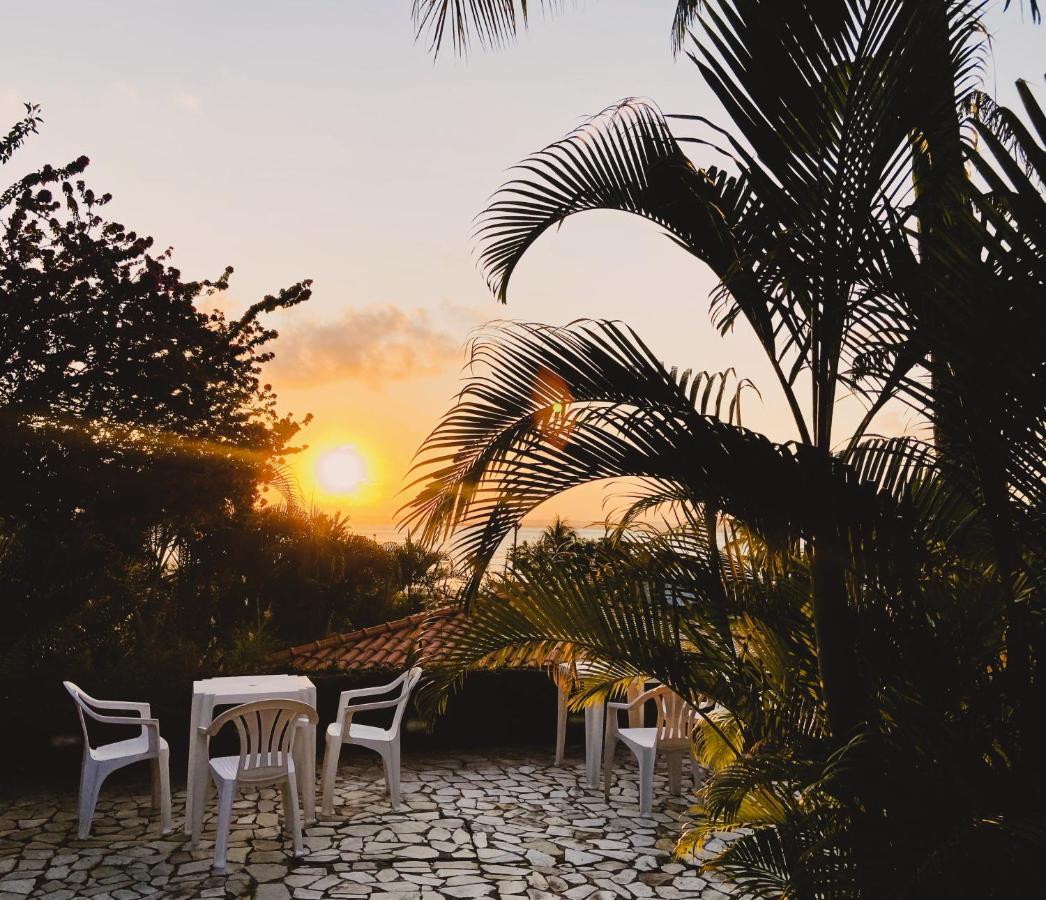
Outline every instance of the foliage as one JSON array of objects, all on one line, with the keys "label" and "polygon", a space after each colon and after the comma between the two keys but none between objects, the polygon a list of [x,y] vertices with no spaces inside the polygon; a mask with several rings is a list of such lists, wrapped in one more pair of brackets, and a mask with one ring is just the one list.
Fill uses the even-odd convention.
[{"label": "foliage", "polygon": [[[162,699],[204,672],[256,670],[276,646],[316,639],[332,631],[372,624],[400,614],[427,586],[436,558],[416,548],[385,547],[352,533],[345,518],[302,509],[288,461],[303,422],[277,413],[275,393],[261,378],[276,332],[262,323],[264,314],[305,302],[312,291],[307,279],[256,302],[239,319],[201,310],[228,290],[231,267],[214,280],[188,281],[152,240],[108,217],[109,195],[94,192],[81,177],[89,162],[84,156],[63,167],[43,166],[0,193],[0,458],[8,479],[0,500],[0,591],[6,624],[0,632],[0,680],[9,708],[35,723],[41,688],[71,677],[125,695],[127,683]],[[0,162],[6,162],[40,124],[38,109],[29,104],[25,118],[0,141]],[[270,488],[284,501],[272,505]]]},{"label": "foliage", "polygon": [[227,290],[231,268],[214,281],[185,281],[170,261],[170,251],[153,253],[153,240],[104,217],[110,196],[96,193],[78,178],[89,162],[83,157],[60,169],[47,166],[18,180],[4,195],[6,211],[0,243],[0,459],[9,479],[0,504],[0,520],[18,545],[6,555],[4,568],[10,636],[43,631],[101,593],[121,589],[111,581],[114,567],[161,565],[159,558],[148,559],[149,539],[209,528],[254,506],[258,485],[280,461],[301,424],[276,412],[272,388],[260,382],[260,366],[272,356],[266,346],[276,335],[258,321],[262,313],[308,300],[311,284],[305,280],[255,304],[238,320],[229,321],[221,312],[201,313],[198,304]]},{"label": "foliage", "polygon": [[[536,4],[546,13],[558,11],[565,5],[561,0],[544,0],[539,4],[528,3],[528,0],[413,0],[412,11],[417,37],[427,36],[432,53],[438,53],[448,42],[456,52],[466,52],[473,39],[485,48],[498,47],[512,40],[528,22],[530,9]],[[702,6],[702,0],[677,0],[672,23],[672,44],[677,51],[683,44]],[[1028,0],[1027,8],[1033,21],[1037,23],[1042,19],[1038,0]],[[1005,0],[1004,8],[1009,10],[1012,0]],[[1024,10],[1024,2],[1015,5]]]},{"label": "foliage", "polygon": [[[692,59],[734,123],[730,131],[694,116],[674,116],[680,135],[651,103],[627,99],[526,161],[479,218],[480,254],[491,289],[504,300],[513,270],[539,235],[572,214],[603,207],[651,219],[718,275],[712,317],[723,331],[747,322],[770,360],[800,440],[779,445],[740,426],[723,374],[697,377],[720,391],[694,390],[692,374],[666,368],[630,329],[611,322],[496,326],[473,343],[471,376],[455,405],[422,447],[419,493],[405,514],[432,541],[456,532],[456,550],[473,568],[465,589],[473,614],[445,683],[533,646],[584,655],[599,671],[579,698],[612,690],[628,675],[651,674],[693,701],[709,696],[716,704],[695,739],[711,772],[680,852],[693,849],[718,827],[743,833],[707,863],[763,895],[791,897],[1018,895],[1046,838],[1041,822],[1046,712],[1043,567],[1046,422],[1043,224],[1044,113],[1022,86],[1029,128],[1009,110],[966,122],[982,153],[963,145],[963,120],[983,57],[978,4],[965,2],[725,0],[696,7]],[[660,533],[625,529],[593,566],[547,568],[523,559],[508,578],[480,578],[495,548],[520,519],[546,500],[579,483],[623,477],[641,480],[625,523],[656,510],[672,525]],[[890,401],[906,403],[934,437],[878,439],[869,428]],[[833,412],[844,391],[863,399],[868,413],[853,432],[839,435]],[[727,168],[697,169],[681,148],[689,140],[720,153]]]},{"label": "foliage", "polygon": [[398,588],[395,600],[405,616],[427,609],[445,606],[453,594],[459,577],[452,564],[449,555],[442,551],[433,549],[416,542],[409,533],[403,543],[386,543],[383,548],[392,556],[393,579]]},{"label": "foliage", "polygon": [[545,528],[534,542],[525,541],[508,549],[506,563],[509,571],[524,566],[531,570],[541,569],[552,574],[563,568],[587,568],[594,564],[604,541],[583,538],[558,515],[553,522]]}]

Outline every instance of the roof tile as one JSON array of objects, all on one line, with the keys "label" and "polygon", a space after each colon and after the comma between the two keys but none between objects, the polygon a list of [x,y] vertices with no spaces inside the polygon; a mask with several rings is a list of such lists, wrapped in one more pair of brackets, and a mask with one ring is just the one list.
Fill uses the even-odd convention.
[{"label": "roof tile", "polygon": [[[331,635],[322,639],[279,651],[269,657],[271,664],[299,672],[373,672],[401,669],[416,652],[422,649],[428,665],[438,666],[441,653],[453,640],[453,636],[464,626],[466,613],[462,607],[444,607],[346,633]],[[559,662],[559,654],[554,651],[539,655],[521,651],[512,662],[516,667],[547,668]]]},{"label": "roof tile", "polygon": [[341,634],[331,635],[318,640],[279,651],[270,656],[271,663],[299,671],[376,671],[402,667],[417,648],[420,639],[425,641],[426,651],[430,650],[429,636],[436,631],[443,633],[456,631],[465,614],[460,607],[447,607],[435,611],[418,613],[407,617]]}]

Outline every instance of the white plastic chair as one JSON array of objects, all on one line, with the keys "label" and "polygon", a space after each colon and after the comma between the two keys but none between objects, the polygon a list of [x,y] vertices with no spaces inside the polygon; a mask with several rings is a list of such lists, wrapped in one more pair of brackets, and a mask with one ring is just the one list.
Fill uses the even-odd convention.
[{"label": "white plastic chair", "polygon": [[319,720],[316,711],[306,703],[289,699],[264,699],[233,707],[215,718],[210,725],[199,730],[208,737],[214,736],[230,721],[236,725],[240,741],[239,756],[216,757],[209,760],[210,773],[218,791],[219,807],[213,866],[222,871],[226,865],[228,837],[236,791],[240,785],[259,786],[277,784],[281,787],[284,829],[289,825],[293,838],[295,856],[303,855],[302,831],[293,751],[298,728],[306,722],[314,724]]},{"label": "white plastic chair", "polygon": [[[83,734],[84,746],[79,797],[79,839],[86,839],[90,832],[99,793],[103,782],[113,771],[137,762],[150,760],[152,764],[152,796],[154,808],[159,807],[161,811],[161,827],[164,834],[171,830],[171,800],[169,778],[169,745],[160,735],[158,719],[151,718],[150,704],[118,701],[105,701],[92,698],[71,682],[66,681],[62,683],[75,701]],[[141,732],[136,737],[92,748],[84,714],[91,719],[105,724],[138,726]],[[100,714],[97,710],[119,710],[137,713],[132,716],[116,716]]]},{"label": "white plastic chair", "polygon": [[[325,816],[333,815],[333,794],[340,752],[343,744],[357,745],[377,752],[382,756],[387,787],[393,809],[397,809],[400,798],[400,734],[402,721],[410,695],[422,675],[422,667],[413,667],[385,686],[344,691],[340,696],[337,716],[327,729],[322,784],[322,811]],[[394,719],[388,729],[353,722],[353,718],[358,712],[395,707]],[[397,695],[388,700],[350,705],[352,700],[389,694],[398,688]]]},{"label": "white plastic chair", "polygon": [[[657,754],[667,756],[670,790],[674,796],[681,793],[681,772],[683,755],[690,757],[693,780],[696,788],[699,778],[698,765],[691,752],[691,738],[699,719],[699,712],[668,687],[660,686],[641,694],[629,702],[612,702],[607,704],[607,720],[604,751],[604,797],[609,802],[610,781],[617,741],[621,740],[635,755],[639,765],[640,811],[641,816],[650,816],[652,808],[652,784]],[[618,727],[618,712],[627,712],[631,721],[637,714],[641,716],[646,702],[656,703],[657,721],[655,727]]]}]

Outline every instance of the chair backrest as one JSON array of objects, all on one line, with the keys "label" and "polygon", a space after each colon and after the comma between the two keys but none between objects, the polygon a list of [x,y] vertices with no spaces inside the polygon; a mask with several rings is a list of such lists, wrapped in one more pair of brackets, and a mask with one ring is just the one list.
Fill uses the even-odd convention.
[{"label": "chair backrest", "polygon": [[646,693],[646,700],[655,702],[657,712],[656,735],[656,746],[662,749],[684,749],[690,746],[691,737],[700,717],[698,711],[688,703],[676,692],[665,686],[661,686]]},{"label": "chair backrest", "polygon": [[244,782],[263,782],[274,781],[287,776],[296,729],[304,719],[314,724],[318,721],[317,711],[304,702],[288,699],[265,699],[240,705],[226,711],[213,720],[207,731],[208,736],[216,735],[229,721],[234,723],[239,734],[240,746],[237,780]]},{"label": "chair backrest", "polygon": [[415,666],[405,673],[397,703],[393,721],[390,727],[390,731],[394,737],[400,730],[402,720],[412,692],[421,678],[423,671],[422,667]]},{"label": "chair backrest", "polygon": [[[92,748],[85,716],[100,722],[104,722],[111,717],[98,713],[94,707],[103,708],[101,702],[87,694],[74,683],[67,681],[63,681],[63,685],[72,697],[76,705],[84,741],[84,751],[89,752]],[[143,724],[141,731],[142,736],[148,736],[146,728]]]},{"label": "chair backrest", "polygon": [[85,709],[89,714],[94,711],[87,705],[87,701],[91,699],[78,686],[71,682],[67,681],[63,681],[63,685],[72,697],[75,702],[83,736],[85,750],[91,750],[90,739],[85,718]]}]

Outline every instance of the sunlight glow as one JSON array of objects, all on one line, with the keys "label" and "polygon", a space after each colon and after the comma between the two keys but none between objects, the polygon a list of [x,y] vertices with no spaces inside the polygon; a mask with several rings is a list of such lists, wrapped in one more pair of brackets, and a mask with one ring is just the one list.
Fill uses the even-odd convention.
[{"label": "sunlight glow", "polygon": [[331,495],[352,495],[369,481],[367,467],[362,456],[354,445],[342,445],[324,453],[316,461],[315,472],[317,481],[322,490]]}]

